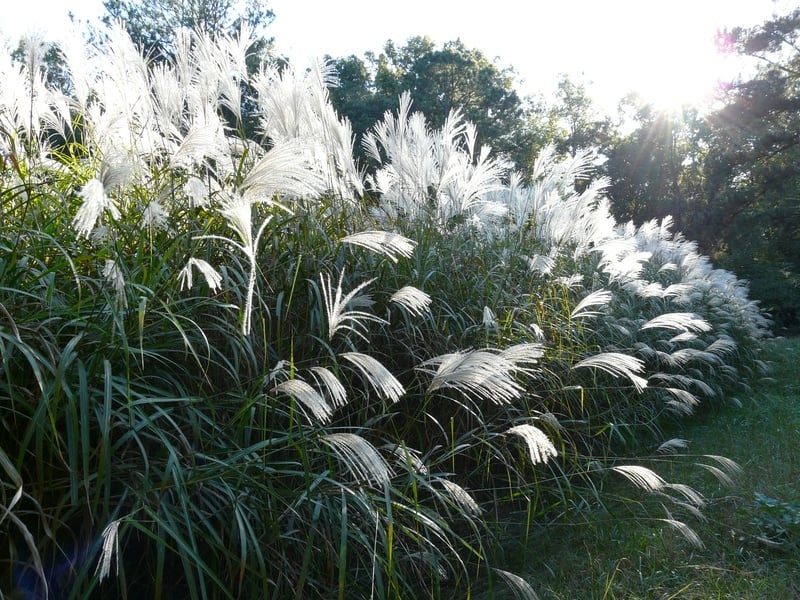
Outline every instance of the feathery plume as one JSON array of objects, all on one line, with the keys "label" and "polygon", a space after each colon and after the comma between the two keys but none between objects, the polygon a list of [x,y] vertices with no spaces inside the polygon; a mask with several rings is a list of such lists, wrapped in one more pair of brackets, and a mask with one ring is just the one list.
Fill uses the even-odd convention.
[{"label": "feathery plume", "polygon": [[329,446],[357,482],[364,484],[371,484],[384,485],[389,483],[393,474],[391,468],[383,457],[373,445],[361,436],[347,432],[326,434],[320,439]]},{"label": "feathery plume", "polygon": [[613,352],[606,352],[592,356],[581,361],[572,366],[572,369],[585,368],[594,368],[602,370],[610,374],[615,377],[624,377],[630,380],[634,385],[637,391],[641,391],[648,386],[647,380],[636,374],[644,371],[644,363],[638,358],[621,353]]},{"label": "feathery plume", "polygon": [[668,393],[666,404],[671,410],[678,414],[685,415],[689,415],[693,414],[696,406],[700,404],[700,400],[695,395],[688,391],[678,388],[668,387],[663,389]]},{"label": "feathery plume", "polygon": [[102,272],[103,277],[114,287],[115,293],[115,303],[117,307],[123,309],[127,307],[127,300],[125,294],[125,288],[126,282],[122,271],[116,261],[107,258],[104,264]]},{"label": "feathery plume", "polygon": [[648,491],[653,492],[662,490],[667,484],[664,479],[649,468],[637,465],[621,465],[612,467],[612,471],[620,473],[637,486]]},{"label": "feathery plume", "polygon": [[489,330],[493,330],[498,328],[498,324],[496,320],[496,316],[492,310],[492,309],[487,306],[484,306],[483,313],[482,322],[485,329]]},{"label": "feathery plume", "polygon": [[[238,243],[226,238],[222,238],[242,251],[248,259],[249,265],[248,285],[246,295],[245,305],[243,310],[242,331],[244,335],[249,335],[251,327],[253,298],[255,290],[257,266],[256,260],[258,244],[265,229],[272,219],[271,215],[267,216],[262,222],[257,232],[253,235],[252,222],[252,207],[250,201],[240,194],[232,194],[225,201],[220,211],[227,221],[229,227],[235,231],[242,243]],[[209,240],[218,236],[200,236]]]},{"label": "feathery plume", "polygon": [[663,454],[674,454],[680,451],[684,450],[688,448],[688,443],[686,440],[678,438],[673,438],[664,442],[657,448],[657,452]]},{"label": "feathery plume", "polygon": [[520,365],[540,365],[540,360],[544,355],[545,350],[543,345],[539,343],[519,343],[504,349],[499,352],[499,356],[512,364],[515,371],[526,373],[532,373],[534,369]]},{"label": "feathery plume", "polygon": [[535,464],[546,463],[550,457],[554,457],[558,454],[556,449],[545,433],[533,425],[527,424],[521,424],[507,430],[505,434],[513,434],[522,438],[526,443],[532,463]]},{"label": "feathery plume", "polygon": [[400,256],[407,258],[411,257],[415,246],[416,242],[399,234],[383,231],[376,231],[372,230],[353,234],[347,236],[341,240],[343,243],[355,245],[363,247],[388,257],[392,262],[397,263]]},{"label": "feathery plume", "polygon": [[705,548],[705,545],[697,533],[685,523],[672,518],[664,518],[660,519],[657,519],[669,525],[675,529],[694,547],[701,550]]},{"label": "feathery plume", "polygon": [[431,297],[426,293],[413,286],[404,286],[398,290],[390,297],[390,301],[404,307],[410,313],[417,316],[421,316],[430,310]]},{"label": "feathery plume", "polygon": [[347,396],[346,389],[333,372],[324,367],[318,366],[311,367],[312,376],[327,390],[333,406],[338,408],[347,405]]},{"label": "feathery plume", "polygon": [[142,228],[154,230],[168,230],[168,214],[161,202],[157,200],[152,200],[145,208],[143,212],[140,224]]},{"label": "feathery plume", "polygon": [[463,512],[475,517],[479,517],[483,511],[471,495],[460,485],[452,481],[442,477],[436,477],[435,479],[447,492],[450,497]]},{"label": "feathery plume", "polygon": [[426,465],[420,458],[420,452],[407,447],[401,443],[399,444],[390,444],[383,447],[389,451],[396,457],[398,462],[405,468],[410,468],[416,473],[427,475],[429,471]]},{"label": "feathery plume", "polygon": [[555,266],[556,262],[553,257],[536,254],[532,257],[527,257],[529,272],[544,276],[550,274]]},{"label": "feathery plume", "polygon": [[325,183],[319,173],[310,169],[302,158],[305,152],[302,140],[290,140],[277,143],[247,172],[241,185],[242,194],[249,200],[254,201],[271,202],[277,196],[283,194],[293,197],[318,197],[325,189]]},{"label": "feathery plume", "polygon": [[191,288],[193,284],[193,274],[192,269],[196,267],[204,277],[209,287],[212,291],[216,291],[221,288],[222,277],[209,263],[202,259],[190,258],[179,274],[178,279],[181,285],[181,290]]},{"label": "feathery plume", "polygon": [[122,519],[116,519],[107,525],[104,529],[102,533],[103,542],[102,549],[95,572],[101,582],[110,575],[111,569],[111,562],[115,557],[116,571],[118,575],[119,569],[119,527]]},{"label": "feathery plume", "polygon": [[717,461],[723,468],[711,464],[701,463],[702,467],[716,477],[719,482],[729,487],[734,487],[733,475],[737,475],[742,472],[742,468],[734,461],[725,457],[710,455],[706,457]]},{"label": "feathery plume", "polygon": [[340,354],[340,356],[355,366],[378,393],[393,402],[397,402],[405,392],[405,390],[401,383],[390,373],[382,363],[370,356],[359,352],[348,352]]},{"label": "feathery plume", "polygon": [[706,332],[711,330],[711,325],[697,314],[691,313],[668,313],[657,316],[641,326],[641,330],[656,328],[668,329],[686,332],[693,332],[697,333]]},{"label": "feathery plume", "polygon": [[600,311],[592,310],[588,310],[589,308],[606,306],[612,299],[613,295],[610,291],[604,290],[599,290],[586,295],[573,310],[570,316],[573,319],[594,316],[598,316],[602,314]]},{"label": "feathery plume", "polygon": [[73,227],[78,235],[78,237],[88,237],[94,228],[96,223],[102,214],[107,210],[115,220],[120,217],[120,213],[112,199],[107,195],[102,182],[98,179],[94,178],[88,181],[78,193],[83,201],[72,222]]},{"label": "feathery plume", "polygon": [[705,518],[700,511],[695,509],[705,506],[706,499],[695,489],[685,484],[675,483],[667,483],[664,487],[668,490],[672,490],[678,492],[686,501],[676,501],[685,508],[690,508],[693,514],[701,519]]},{"label": "feathery plume", "polygon": [[362,283],[343,297],[341,287],[344,275],[344,270],[342,270],[335,293],[333,291],[330,277],[324,274],[320,275],[320,281],[328,322],[328,339],[332,340],[338,330],[348,330],[353,332],[363,339],[367,339],[365,335],[368,321],[384,324],[387,322],[371,313],[360,310],[347,310],[347,305],[370,305],[373,301],[367,296],[358,296],[359,292],[374,281],[374,279]]},{"label": "feathery plume", "polygon": [[191,207],[200,207],[204,208],[209,206],[210,202],[206,185],[202,180],[196,177],[190,177],[184,186],[184,191],[189,198]]},{"label": "feathery plume", "polygon": [[492,570],[499,575],[510,587],[514,595],[514,597],[520,600],[539,600],[538,596],[534,590],[527,581],[518,575],[498,568],[493,567]]},{"label": "feathery plume", "polygon": [[[488,351],[474,350],[473,351],[445,354],[423,362],[417,369],[434,375],[426,392],[430,394],[441,389],[455,389],[469,397],[475,397],[489,400],[497,404],[506,404],[521,396],[524,390],[511,376],[516,367],[511,362],[499,355]],[[430,367],[436,367],[435,371]]]},{"label": "feathery plume", "polygon": [[310,384],[298,379],[290,379],[280,383],[275,386],[276,391],[284,393],[288,395],[303,406],[309,409],[318,422],[323,423],[329,422],[332,416],[333,412],[331,408],[322,396]]}]

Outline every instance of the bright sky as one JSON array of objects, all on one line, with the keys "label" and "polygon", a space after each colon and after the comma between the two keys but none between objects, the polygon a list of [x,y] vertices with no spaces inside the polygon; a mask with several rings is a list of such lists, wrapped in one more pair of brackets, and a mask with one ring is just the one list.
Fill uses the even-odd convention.
[{"label": "bright sky", "polygon": [[[739,25],[750,26],[794,8],[795,2],[786,0],[490,0],[482,2],[454,0],[268,0],[277,17],[267,33],[275,38],[277,49],[303,66],[309,58],[329,54],[333,56],[362,55],[367,51],[379,52],[389,38],[399,46],[414,35],[428,35],[437,45],[460,38],[469,48],[478,48],[502,67],[513,66],[518,75],[518,89],[524,94],[540,92],[546,95],[554,91],[559,74],[566,73],[574,80],[587,84],[590,93],[602,107],[611,111],[623,94],[635,89],[646,99],[667,107],[702,100],[720,80],[728,80],[741,68],[734,58],[717,55],[713,39],[718,29]],[[35,27],[51,33],[64,29],[70,9],[79,18],[90,18],[102,13],[102,0],[26,0],[11,12],[8,8],[0,21],[0,29],[6,36]]]}]

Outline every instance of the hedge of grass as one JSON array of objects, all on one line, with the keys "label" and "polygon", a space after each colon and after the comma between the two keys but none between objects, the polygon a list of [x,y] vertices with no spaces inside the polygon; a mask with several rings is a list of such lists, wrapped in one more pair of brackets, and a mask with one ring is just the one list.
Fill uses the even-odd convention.
[{"label": "hedge of grass", "polygon": [[[331,72],[323,63],[302,71],[267,64],[247,76],[247,32],[236,38],[177,34],[174,60],[156,64],[143,57],[122,29],[110,29],[95,47],[74,39],[61,45],[72,78],[69,94],[46,87],[40,46],[30,42],[24,62],[0,58],[0,245],[0,532],[0,591],[33,598],[141,597],[145,598],[430,597],[505,584],[529,598],[534,591],[522,578],[492,566],[497,515],[507,507],[523,508],[531,519],[602,495],[602,479],[617,476],[662,497],[672,523],[693,538],[682,516],[697,514],[703,498],[688,486],[665,480],[635,455],[642,444],[680,445],[659,437],[664,416],[690,414],[702,402],[727,402],[764,368],[758,355],[769,324],[735,275],[716,269],[665,222],[634,226],[613,222],[589,151],[563,160],[547,149],[531,173],[512,173],[487,148],[475,148],[475,130],[455,111],[442,129],[432,130],[406,97],[365,138],[370,172],[354,161],[351,126],[336,115],[327,99]],[[244,119],[258,119],[260,140],[242,137]]]}]

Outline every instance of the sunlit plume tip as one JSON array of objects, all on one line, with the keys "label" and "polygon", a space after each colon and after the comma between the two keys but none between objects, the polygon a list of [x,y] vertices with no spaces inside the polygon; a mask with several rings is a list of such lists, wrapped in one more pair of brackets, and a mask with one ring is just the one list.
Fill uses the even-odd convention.
[{"label": "sunlit plume tip", "polygon": [[546,463],[552,457],[557,456],[558,452],[546,434],[535,426],[528,424],[522,424],[511,428],[506,431],[507,434],[513,434],[522,438],[525,442],[528,449],[529,455],[533,464]]}]

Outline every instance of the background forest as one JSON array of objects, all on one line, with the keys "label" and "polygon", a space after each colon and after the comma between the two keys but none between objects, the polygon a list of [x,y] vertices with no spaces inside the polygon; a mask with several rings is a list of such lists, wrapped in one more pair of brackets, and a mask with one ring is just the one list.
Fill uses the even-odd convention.
[{"label": "background forest", "polygon": [[52,45],[29,37],[10,48],[0,63],[0,526],[0,598],[468,597],[505,588],[522,598],[536,598],[532,585],[496,560],[501,525],[512,515],[522,532],[576,510],[600,509],[622,488],[654,499],[639,515],[675,530],[689,547],[704,545],[691,523],[702,519],[706,500],[700,491],[659,471],[668,463],[695,467],[729,486],[740,466],[723,456],[687,454],[687,441],[667,435],[669,425],[709,406],[734,404],[765,376],[764,340],[798,326],[798,96],[800,11],[720,38],[724,51],[752,54],[764,63],[751,79],[734,82],[711,111],[660,113],[631,96],[615,118],[598,116],[584,88],[565,77],[555,98],[519,98],[512,73],[461,43],[412,38],[402,47],[388,41],[383,52],[295,66],[271,53],[268,5],[227,1],[108,0],[104,23],[86,24],[83,36]]}]

